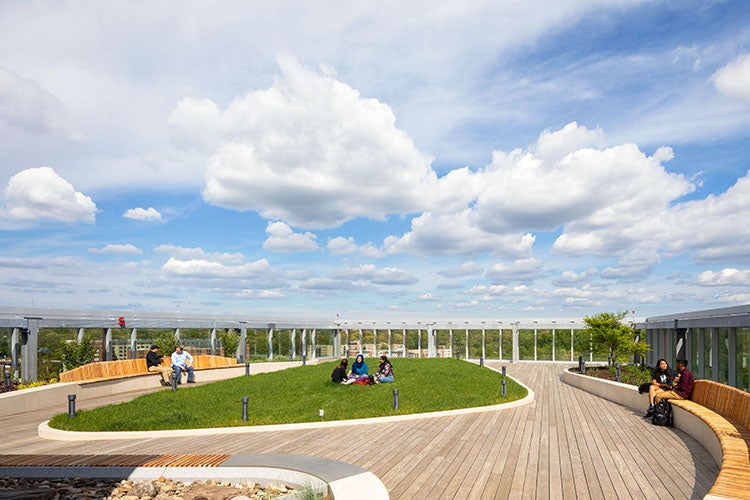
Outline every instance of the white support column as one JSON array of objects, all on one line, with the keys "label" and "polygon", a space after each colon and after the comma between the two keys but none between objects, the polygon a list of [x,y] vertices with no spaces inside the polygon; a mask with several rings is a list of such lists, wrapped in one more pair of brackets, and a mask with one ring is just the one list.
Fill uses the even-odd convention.
[{"label": "white support column", "polygon": [[244,363],[247,350],[247,328],[243,325],[240,330],[241,334],[240,341],[237,348],[236,356],[236,360],[240,363]]},{"label": "white support column", "polygon": [[348,358],[350,354],[349,352],[350,340],[350,336],[348,327],[345,326],[345,343],[346,341],[345,348],[344,357]]},{"label": "white support column", "polygon": [[468,321],[467,324],[465,334],[465,342],[466,340],[465,347],[465,359],[469,360],[469,332]]},{"label": "white support column", "polygon": [[180,328],[176,328],[174,331],[174,337],[177,342],[178,346],[181,342],[181,338],[180,337],[181,335]]},{"label": "white support column", "polygon": [[556,362],[556,355],[555,344],[556,336],[554,324],[553,323],[552,334],[552,360]]},{"label": "white support column", "polygon": [[512,324],[512,362],[519,362],[519,331],[518,327],[520,323],[516,322]]},{"label": "white support column", "polygon": [[450,357],[454,357],[455,353],[454,352],[454,345],[453,332],[452,323],[449,323],[449,339]]},{"label": "white support column", "polygon": [[372,328],[373,333],[374,351],[374,357],[379,357],[379,349],[377,343],[377,330],[373,325],[373,330]]},{"label": "white support column", "polygon": [[388,330],[387,328],[388,336],[388,357],[390,358],[392,354],[392,334],[390,326],[390,322],[388,322]]},{"label": "white support column", "polygon": [[361,326],[361,322],[359,322],[358,335],[358,354],[361,353],[364,357],[363,346],[363,335]]},{"label": "white support column", "polygon": [[80,328],[79,329],[77,335],[77,340],[80,344],[81,343],[84,337],[84,328],[82,327]]},{"label": "white support column", "polygon": [[210,336],[210,349],[211,355],[216,355],[216,349],[217,341],[216,343],[217,336],[217,332],[216,328],[212,328]]},{"label": "white support column", "polygon": [[[132,327],[131,332],[130,339],[131,359],[136,359],[137,357],[137,329]],[[82,328],[81,331],[83,330]]]},{"label": "white support column", "polygon": [[570,361],[574,363],[574,331],[573,327],[571,327],[570,334]]},{"label": "white support column", "polygon": [[311,354],[310,358],[313,359],[317,359],[317,347],[316,330],[317,329],[313,328],[311,334]]},{"label": "white support column", "polygon": [[18,358],[19,352],[19,328],[13,328],[11,335],[11,369],[13,373],[13,378],[18,378],[18,370],[19,362]]},{"label": "white support column", "polygon": [[421,335],[421,322],[417,322],[418,327],[417,328],[417,336],[418,334],[417,341],[417,355],[420,359],[422,356]]},{"label": "white support column", "polygon": [[270,327],[268,331],[268,359],[271,360],[273,359],[273,338],[274,328]]},{"label": "white support column", "polygon": [[427,356],[429,358],[433,358],[437,357],[437,329],[432,325],[428,324],[427,327],[428,351]]},{"label": "white support column", "polygon": [[302,356],[306,358],[307,358],[307,329],[303,329],[301,333],[301,344]]},{"label": "white support column", "polygon": [[534,328],[533,333],[534,331],[534,361],[537,361],[537,329],[535,324]]},{"label": "white support column", "polygon": [[405,357],[407,356],[407,349],[406,345],[407,339],[407,333],[406,329],[405,322],[404,323],[402,334],[402,343],[403,341],[402,348],[402,356]]},{"label": "white support column", "polygon": [[112,361],[113,356],[112,347],[112,329],[107,327],[106,332],[104,349],[105,347],[105,361]]},{"label": "white support column", "polygon": [[482,325],[482,358],[485,362],[486,360],[486,332],[485,323],[483,320]]},{"label": "white support column", "polygon": [[291,353],[291,359],[294,359],[296,356],[296,329],[292,329],[291,333],[290,334],[291,350],[290,355]]}]

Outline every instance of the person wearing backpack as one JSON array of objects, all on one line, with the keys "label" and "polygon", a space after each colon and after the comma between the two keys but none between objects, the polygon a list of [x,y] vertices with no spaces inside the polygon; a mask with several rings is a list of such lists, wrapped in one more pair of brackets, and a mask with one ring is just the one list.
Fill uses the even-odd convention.
[{"label": "person wearing backpack", "polygon": [[677,362],[678,373],[672,382],[672,390],[664,390],[658,389],[654,397],[655,404],[662,400],[682,400],[689,399],[692,393],[694,382],[694,375],[687,369],[688,361],[685,359],[678,359]]},{"label": "person wearing backpack", "polygon": [[674,378],[674,373],[669,367],[667,362],[664,358],[659,359],[653,372],[652,373],[652,381],[648,388],[649,398],[649,406],[645,418],[651,417],[654,410],[654,400],[656,393],[660,390],[664,391],[672,389],[672,381]]}]

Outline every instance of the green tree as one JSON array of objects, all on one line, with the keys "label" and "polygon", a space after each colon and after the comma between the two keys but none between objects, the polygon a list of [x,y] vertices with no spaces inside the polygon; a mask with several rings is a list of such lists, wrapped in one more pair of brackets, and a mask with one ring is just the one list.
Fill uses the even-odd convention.
[{"label": "green tree", "polygon": [[635,342],[636,329],[622,322],[628,312],[620,312],[616,313],[600,313],[583,319],[591,333],[594,349],[600,349],[608,353],[608,365],[616,361],[627,361],[630,354],[645,355],[648,346],[645,341]]},{"label": "green tree", "polygon": [[226,330],[219,330],[217,333],[222,345],[225,357],[235,357],[237,349],[239,345],[241,339],[240,335],[236,330],[232,329]]},{"label": "green tree", "polygon": [[178,341],[173,331],[166,330],[159,333],[153,338],[153,343],[159,346],[159,354],[169,356],[175,351],[178,344]]},{"label": "green tree", "polygon": [[93,343],[93,338],[89,335],[85,335],[81,341],[76,340],[61,341],[60,346],[61,359],[65,370],[70,370],[83,365],[90,363],[94,360],[97,350]]}]

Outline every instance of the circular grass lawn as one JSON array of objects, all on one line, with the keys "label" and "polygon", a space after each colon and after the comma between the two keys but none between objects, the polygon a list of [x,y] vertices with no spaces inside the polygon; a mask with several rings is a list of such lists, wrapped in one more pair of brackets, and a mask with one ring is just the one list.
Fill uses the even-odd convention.
[{"label": "circular grass lawn", "polygon": [[[526,396],[528,390],[507,377],[507,398],[501,396],[501,375],[495,371],[470,363],[453,359],[393,359],[396,382],[369,386],[336,384],[329,380],[337,361],[297,367],[275,372],[235,378],[203,385],[183,386],[174,393],[169,388],[140,396],[132,401],[78,412],[75,418],[67,418],[67,412],[56,416],[48,423],[52,428],[75,431],[138,431],[261,425],[350,419],[419,413],[490,405],[517,400]],[[242,397],[249,397],[248,422],[242,422]],[[393,409],[393,389],[399,389],[399,410]],[[378,359],[366,359],[372,373],[377,369]],[[324,413],[323,417],[318,416],[321,409]]]}]

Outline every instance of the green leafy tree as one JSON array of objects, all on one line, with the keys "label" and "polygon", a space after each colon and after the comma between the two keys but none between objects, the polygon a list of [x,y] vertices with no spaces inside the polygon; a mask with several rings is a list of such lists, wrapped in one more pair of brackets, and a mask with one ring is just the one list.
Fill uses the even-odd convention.
[{"label": "green leafy tree", "polygon": [[169,356],[175,351],[178,344],[178,341],[173,331],[164,331],[155,336],[153,340],[155,344],[159,346],[159,354]]},{"label": "green leafy tree", "polygon": [[61,341],[60,348],[61,359],[65,370],[70,370],[83,365],[90,363],[94,360],[97,350],[93,343],[91,335],[85,335],[81,341],[76,340],[68,341]]},{"label": "green leafy tree", "polygon": [[221,330],[217,332],[223,348],[225,357],[235,357],[237,349],[239,345],[241,338],[239,332],[233,329],[227,330]]},{"label": "green leafy tree", "polygon": [[592,335],[592,342],[595,349],[600,349],[608,353],[608,365],[616,361],[626,361],[631,354],[645,355],[648,346],[645,341],[635,342],[636,329],[622,322],[628,312],[620,312],[616,313],[600,313],[583,319]]}]

